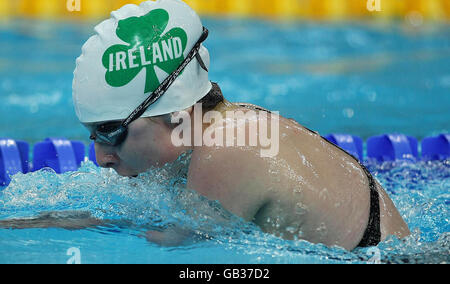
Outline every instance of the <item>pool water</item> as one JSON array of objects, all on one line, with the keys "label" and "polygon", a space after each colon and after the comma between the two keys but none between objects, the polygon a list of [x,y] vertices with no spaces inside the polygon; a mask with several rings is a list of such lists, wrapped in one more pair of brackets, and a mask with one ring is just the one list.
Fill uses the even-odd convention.
[{"label": "pool water", "polygon": [[[449,217],[450,195],[450,161],[367,164],[368,168],[387,190],[413,234],[402,241],[392,237],[373,248],[359,249],[349,252],[337,247],[331,248],[302,241],[286,241],[261,232],[258,228],[226,212],[218,203],[206,200],[193,192],[181,189],[186,177],[173,168],[187,163],[183,159],[160,170],[153,169],[135,179],[122,178],[110,170],[97,168],[89,161],[78,171],[59,175],[48,169],[33,173],[15,175],[10,185],[0,192],[0,219],[37,216],[40,212],[77,210],[90,212],[96,219],[113,220],[114,225],[75,231],[56,229],[0,230],[0,263],[66,263],[70,257],[66,253],[72,246],[80,249],[82,263],[382,263],[434,263],[449,262],[450,234]],[[281,113],[322,134],[340,132],[358,135],[365,138],[387,132],[399,132],[420,138],[450,131],[450,68],[450,30],[447,25],[412,27],[403,23],[381,24],[355,23],[288,23],[248,20],[205,19],[204,24],[212,31],[207,43],[212,59],[210,78],[220,84],[228,100],[254,103]],[[83,43],[92,33],[93,22],[87,24],[16,21],[0,26],[0,136],[27,141],[33,143],[48,137],[60,136],[88,143],[88,133],[78,123],[73,110],[71,95],[72,70]],[[146,230],[165,227],[173,223],[194,230],[196,234],[180,247],[167,248],[148,242],[144,236]]]},{"label": "pool water", "polygon": [[[177,176],[171,168],[155,169],[134,179],[119,177],[112,171],[95,167],[92,162],[86,162],[78,172],[57,175],[51,169],[26,175],[18,174],[8,188],[4,190],[0,199],[1,219],[34,216],[39,212],[76,210],[90,212],[94,217],[112,222],[115,226],[106,226],[76,231],[55,229],[0,230],[1,263],[65,263],[70,257],[66,254],[68,249],[75,247],[81,251],[81,263],[305,263],[440,263],[449,261],[450,234],[449,213],[450,161],[444,162],[430,162],[369,165],[371,171],[389,191],[394,202],[411,229],[412,235],[405,239],[390,238],[377,246],[377,252],[370,248],[359,248],[351,252],[337,247],[329,248],[319,244],[312,244],[305,241],[287,241],[262,232],[254,224],[247,223],[223,210],[218,203],[206,200],[194,192],[181,189],[185,181],[182,176]],[[165,228],[169,223],[192,230],[196,233],[182,245],[177,247],[167,248],[148,242],[145,237],[145,231]]]}]

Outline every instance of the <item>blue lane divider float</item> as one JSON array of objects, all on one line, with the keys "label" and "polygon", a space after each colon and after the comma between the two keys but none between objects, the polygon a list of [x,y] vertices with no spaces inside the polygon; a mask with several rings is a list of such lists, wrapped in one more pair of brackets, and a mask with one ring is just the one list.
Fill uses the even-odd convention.
[{"label": "blue lane divider float", "polygon": [[416,138],[402,134],[385,134],[383,135],[370,137],[367,141],[367,153],[368,159],[374,159],[378,162],[392,161],[401,160],[414,160],[418,158],[418,143]]},{"label": "blue lane divider float", "polygon": [[331,134],[324,137],[331,142],[348,152],[350,154],[357,158],[361,161],[363,161],[363,140],[359,137],[354,135],[344,134]]},{"label": "blue lane divider float", "polygon": [[[69,171],[75,171],[80,167],[81,163],[85,158],[85,146],[83,142],[75,141],[71,141],[61,138],[48,138],[42,142],[37,143],[34,147],[33,164],[33,168],[30,169],[28,158],[29,150],[29,144],[23,141],[16,141],[12,139],[4,139],[0,138],[0,187],[9,185],[11,176],[19,172],[26,173],[31,170],[36,171],[45,167],[49,167],[53,169],[58,173],[63,173]],[[418,154],[417,139],[413,137],[400,134],[382,134],[384,135],[370,137],[367,141],[367,155],[369,160],[374,159],[378,162],[401,160],[418,160]],[[443,134],[433,137],[427,137],[422,140],[422,160],[441,160],[450,159],[450,134]],[[346,134],[331,134],[325,137],[326,139],[342,148],[363,162],[363,140],[357,136]],[[94,143],[89,145],[89,159],[98,166],[95,156],[95,150]]]},{"label": "blue lane divider float", "polygon": [[37,143],[34,147],[33,166],[33,171],[39,170],[45,167],[50,167],[58,174],[70,171],[76,171],[80,166],[82,161],[84,161],[85,153],[85,146],[82,142],[76,141],[72,141],[62,138],[48,138],[42,142]]},{"label": "blue lane divider float", "polygon": [[[418,150],[418,142],[416,138],[402,134],[382,134],[384,135],[370,137],[367,141],[367,157],[378,162],[402,160],[415,160],[419,159]],[[450,134],[442,134],[436,137],[428,137],[422,140],[422,158],[425,160],[444,160],[450,158]],[[324,138],[340,147],[358,159],[362,162],[364,161],[363,147],[364,143],[363,139],[358,136],[347,134],[330,134],[324,137]],[[96,161],[94,143],[91,143],[89,149],[89,159],[98,166]]]},{"label": "blue lane divider float", "polygon": [[427,137],[422,140],[422,158],[425,160],[444,160],[450,158],[450,134],[442,134],[435,137]]},{"label": "blue lane divider float", "polygon": [[93,141],[89,146],[89,160],[93,162],[96,166],[99,166],[96,160],[95,145],[95,144]]},{"label": "blue lane divider float", "polygon": [[18,172],[27,173],[29,170],[28,162],[29,150],[29,144],[25,142],[21,141],[17,141],[10,139],[0,139],[0,186],[7,186],[11,181],[10,177],[15,174],[20,173]]}]

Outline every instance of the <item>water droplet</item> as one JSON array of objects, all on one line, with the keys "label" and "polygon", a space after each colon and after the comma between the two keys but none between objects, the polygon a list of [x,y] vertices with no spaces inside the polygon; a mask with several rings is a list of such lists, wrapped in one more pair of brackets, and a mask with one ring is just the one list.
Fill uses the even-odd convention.
[{"label": "water droplet", "polygon": [[296,230],[296,228],[291,226],[290,226],[286,228],[286,231],[292,234],[294,234]]},{"label": "water droplet", "polygon": [[343,110],[343,115],[348,118],[353,118],[354,114],[354,110],[350,108],[347,108]]}]

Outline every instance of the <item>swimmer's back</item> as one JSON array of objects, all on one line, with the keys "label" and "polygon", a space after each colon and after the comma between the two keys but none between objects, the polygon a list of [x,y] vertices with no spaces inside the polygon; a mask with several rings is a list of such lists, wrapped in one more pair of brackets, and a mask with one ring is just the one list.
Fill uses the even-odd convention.
[{"label": "swimmer's back", "polygon": [[[326,141],[317,134],[288,119],[280,117],[279,126],[279,154],[273,158],[260,158],[258,149],[247,147],[202,148],[194,151],[190,172],[190,184],[201,193],[212,199],[219,200],[226,209],[259,225],[264,231],[289,239],[300,238],[316,243],[323,243],[327,245],[338,245],[351,250],[358,245],[362,238],[366,229],[369,217],[370,201],[369,181],[364,171],[354,158]],[[397,231],[402,232],[408,230],[391,201],[378,184],[380,193],[382,238]],[[398,229],[405,225],[406,230]]]}]

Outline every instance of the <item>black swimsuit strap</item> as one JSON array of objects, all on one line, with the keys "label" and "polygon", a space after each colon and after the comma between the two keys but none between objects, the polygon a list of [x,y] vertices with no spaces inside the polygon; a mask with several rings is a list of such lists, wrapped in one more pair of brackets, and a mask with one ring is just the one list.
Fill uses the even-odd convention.
[{"label": "black swimsuit strap", "polygon": [[375,246],[381,242],[380,215],[379,194],[376,188],[376,184],[373,177],[367,169],[367,168],[361,165],[366,174],[369,179],[370,197],[370,212],[368,224],[363,237],[357,247],[364,247]]}]

